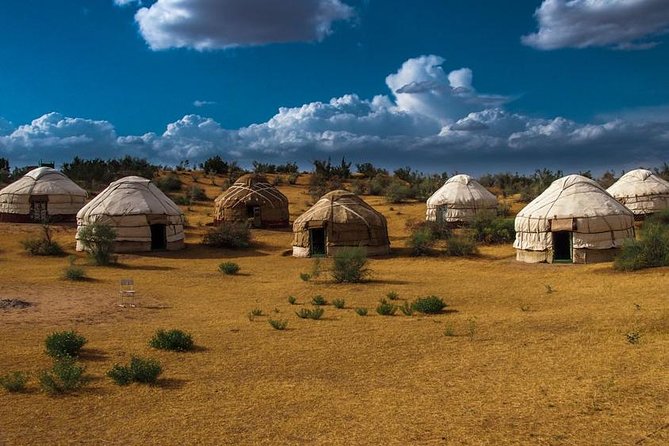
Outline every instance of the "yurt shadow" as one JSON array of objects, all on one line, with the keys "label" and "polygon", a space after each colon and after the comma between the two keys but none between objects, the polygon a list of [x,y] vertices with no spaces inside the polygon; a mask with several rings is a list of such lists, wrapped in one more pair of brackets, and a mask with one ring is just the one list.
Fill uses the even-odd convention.
[{"label": "yurt shadow", "polygon": [[272,254],[258,250],[263,248],[272,249],[264,244],[254,242],[250,248],[243,249],[218,248],[206,246],[198,243],[185,243],[185,249],[178,251],[156,251],[137,253],[133,255],[137,257],[155,258],[176,259],[218,259],[233,258],[256,257],[264,257]]}]

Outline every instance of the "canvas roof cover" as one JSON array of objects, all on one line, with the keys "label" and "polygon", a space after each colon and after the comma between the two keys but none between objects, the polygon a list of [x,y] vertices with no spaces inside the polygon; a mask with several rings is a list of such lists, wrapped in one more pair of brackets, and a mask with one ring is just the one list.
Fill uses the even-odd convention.
[{"label": "canvas roof cover", "polygon": [[0,190],[0,212],[28,214],[30,208],[29,201],[31,196],[47,196],[49,200],[49,214],[76,214],[83,204],[87,196],[87,192],[59,171],[49,167],[40,167],[30,171],[18,180]]},{"label": "canvas roof cover", "polygon": [[446,207],[445,221],[459,221],[473,218],[479,211],[496,211],[498,205],[496,196],[468,175],[460,174],[448,179],[441,188],[436,191],[427,201],[427,220],[435,220],[438,207],[442,206]]},{"label": "canvas roof cover", "polygon": [[249,174],[241,177],[229,188],[215,200],[216,207],[232,207],[249,202],[252,202],[273,207],[282,207],[287,209],[288,205],[288,198],[274,186],[269,183],[265,177],[260,175]]},{"label": "canvas roof cover", "polygon": [[541,251],[552,248],[551,230],[559,231],[572,229],[573,234],[573,248],[606,249],[620,247],[625,239],[634,237],[634,218],[632,213],[610,195],[595,181],[579,175],[569,175],[555,181],[540,195],[519,212],[515,220],[516,239],[513,247],[520,249]]},{"label": "canvas roof cover", "polygon": [[643,169],[637,169],[629,172],[624,175],[606,191],[637,215],[643,215],[652,213],[669,208],[669,182],[659,177],[649,170]]},{"label": "canvas roof cover", "polygon": [[309,227],[315,223],[324,221],[339,224],[360,224],[366,226],[387,226],[385,217],[356,195],[350,192],[342,190],[336,190],[326,194],[308,210],[295,220],[293,227],[294,231],[302,230]]},{"label": "canvas roof cover", "polygon": [[137,176],[128,176],[113,182],[104,190],[79,211],[77,218],[83,220],[95,220],[97,216],[165,215],[170,216],[183,216],[180,208],[156,186],[148,179]]}]

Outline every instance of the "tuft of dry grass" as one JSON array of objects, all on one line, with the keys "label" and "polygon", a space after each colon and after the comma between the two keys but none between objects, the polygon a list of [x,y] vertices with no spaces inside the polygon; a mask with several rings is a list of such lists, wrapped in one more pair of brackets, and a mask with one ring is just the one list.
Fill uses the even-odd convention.
[{"label": "tuft of dry grass", "polygon": [[[188,247],[183,252],[120,256],[121,267],[88,267],[89,282],[73,283],[60,280],[63,259],[27,257],[17,241],[39,233],[39,225],[0,224],[0,290],[1,298],[21,299],[37,304],[22,310],[0,310],[0,373],[22,369],[33,374],[50,366],[42,345],[45,335],[56,330],[77,330],[89,340],[80,357],[92,379],[77,395],[54,399],[38,392],[33,381],[23,394],[0,393],[0,443],[25,445],[94,443],[161,444],[525,444],[529,445],[630,444],[660,445],[669,443],[667,359],[669,348],[669,310],[657,284],[666,283],[667,267],[631,274],[615,273],[609,265],[531,265],[515,263],[511,246],[482,247],[479,258],[412,258],[403,252],[406,220],[423,218],[423,203],[393,204],[399,215],[380,196],[364,198],[387,216],[395,256],[369,260],[375,278],[365,285],[299,281],[299,273],[311,267],[309,261],[281,255],[291,244],[290,231],[254,230],[255,248],[245,251],[216,250],[197,245],[211,217],[211,203],[194,204],[189,212]],[[354,308],[373,308],[391,289],[400,295],[399,303],[434,294],[443,297],[449,311],[434,316],[382,317],[372,311],[360,318]],[[165,369],[156,386],[119,388],[103,376],[114,363],[127,363],[133,355],[154,357]],[[330,312],[321,323],[299,319],[285,296],[316,296],[347,300],[347,309]],[[178,326],[197,338],[198,350],[184,355],[150,349],[147,342],[158,328]],[[306,176],[301,176],[297,184],[278,187],[290,198],[292,219],[307,205]],[[247,312],[252,308],[275,308],[270,318],[289,321],[287,329],[279,333],[264,323],[248,323]],[[133,277],[137,291],[137,307],[117,307],[119,279]],[[214,267],[224,261],[240,262],[249,273],[227,281]],[[68,253],[74,253],[74,227],[58,227],[53,235]],[[213,198],[221,188],[202,181],[199,185]],[[634,330],[642,341],[631,345],[625,335]],[[192,181],[188,173],[181,176],[187,187]]]}]

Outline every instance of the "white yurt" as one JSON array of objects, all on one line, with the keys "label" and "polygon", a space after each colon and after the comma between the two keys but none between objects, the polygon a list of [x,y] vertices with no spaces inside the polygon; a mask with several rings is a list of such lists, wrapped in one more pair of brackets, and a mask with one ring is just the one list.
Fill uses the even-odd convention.
[{"label": "white yurt", "polygon": [[607,192],[633,212],[638,221],[646,216],[669,208],[669,182],[659,177],[649,170],[643,169],[637,169],[629,172],[624,175],[615,183],[607,189]]},{"label": "white yurt", "polygon": [[[176,250],[184,248],[184,217],[179,207],[148,179],[136,176],[128,176],[113,182],[103,191],[77,213],[78,230],[87,225],[98,223],[109,225],[116,231],[117,235],[114,247],[114,252],[139,252],[157,250]],[[78,240],[76,249],[81,251],[85,249]]]},{"label": "white yurt", "polygon": [[479,215],[496,215],[498,203],[495,196],[479,183],[468,175],[460,174],[448,179],[441,188],[436,191],[427,201],[427,209],[426,220],[456,224],[462,224],[470,221]]},{"label": "white yurt", "polygon": [[579,175],[569,175],[555,181],[540,195],[519,212],[515,220],[516,239],[513,246],[516,248],[517,260],[532,263],[543,262],[592,263],[612,260],[625,239],[634,238],[634,214],[610,195],[595,181]]},{"label": "white yurt", "polygon": [[13,183],[0,190],[0,221],[20,222],[67,221],[74,221],[77,213],[83,206],[87,197],[87,192],[59,171],[49,167],[40,167],[30,171],[25,175]]}]

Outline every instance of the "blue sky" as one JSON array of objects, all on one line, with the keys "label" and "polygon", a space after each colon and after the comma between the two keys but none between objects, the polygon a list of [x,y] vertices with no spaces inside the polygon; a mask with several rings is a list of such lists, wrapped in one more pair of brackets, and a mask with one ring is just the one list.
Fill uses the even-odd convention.
[{"label": "blue sky", "polygon": [[598,171],[656,165],[669,159],[669,5],[665,0],[517,0],[512,2],[439,0],[294,0],[290,2],[263,0],[69,0],[5,0],[0,21],[0,153],[15,165],[32,164],[43,158],[63,163],[76,155],[107,158],[128,153],[172,165],[186,158],[195,163],[217,153],[245,164],[254,159],[277,162],[296,161],[305,166],[315,158],[346,156],[355,162],[371,161],[389,167],[410,165],[429,171],[525,171],[540,167]]}]

